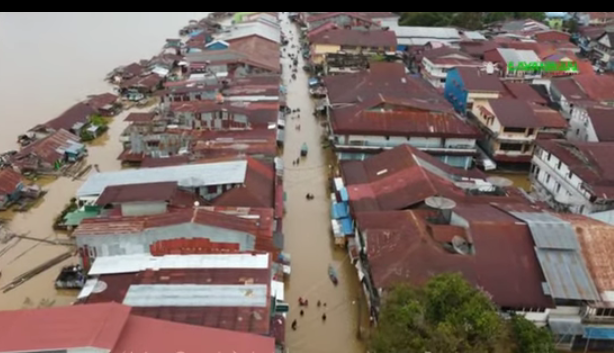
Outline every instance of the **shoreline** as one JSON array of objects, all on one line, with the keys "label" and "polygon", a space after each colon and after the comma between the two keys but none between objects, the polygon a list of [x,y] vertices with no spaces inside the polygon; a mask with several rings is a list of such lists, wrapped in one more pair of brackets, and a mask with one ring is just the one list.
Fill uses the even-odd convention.
[{"label": "shoreline", "polygon": [[[43,176],[30,180],[23,176],[23,180],[40,186],[47,194],[43,196],[26,212],[17,212],[13,209],[0,211],[0,239],[3,233],[28,234],[29,237],[45,240],[52,239],[71,239],[66,231],[53,230],[54,220],[62,211],[91,172],[90,170],[77,179],[67,176]],[[77,257],[76,251],[71,257],[49,268],[13,290],[6,293],[0,292],[0,310],[13,310],[17,309],[69,305],[75,301],[78,291],[57,290],[54,286],[55,279],[64,266],[75,264]],[[15,278],[66,251],[67,246],[54,246],[31,240],[13,240],[5,244],[0,243],[0,280],[0,289]],[[85,143],[89,153],[84,159],[86,165],[98,165],[101,171],[115,171],[123,169],[121,163],[117,158],[123,150],[123,144],[118,140],[128,124],[123,121],[129,113],[150,111],[151,107],[143,109],[131,107],[109,119],[108,131],[91,141]],[[103,78],[107,90],[99,90],[100,94],[108,93],[116,94],[118,86],[110,83]],[[214,13],[210,13],[199,21],[210,20]],[[156,56],[164,51],[162,47]],[[15,142],[18,148],[20,143]],[[17,135],[14,141],[21,135]]]}]

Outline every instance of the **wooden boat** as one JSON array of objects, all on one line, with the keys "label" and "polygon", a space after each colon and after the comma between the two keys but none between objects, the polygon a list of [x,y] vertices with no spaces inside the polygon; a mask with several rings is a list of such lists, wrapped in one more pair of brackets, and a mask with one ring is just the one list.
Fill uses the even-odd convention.
[{"label": "wooden boat", "polygon": [[336,271],[332,265],[329,265],[328,271],[329,277],[332,282],[335,286],[338,285],[338,277]]},{"label": "wooden boat", "polygon": [[306,157],[308,153],[308,147],[306,143],[303,143],[301,149],[301,155],[302,157]]}]

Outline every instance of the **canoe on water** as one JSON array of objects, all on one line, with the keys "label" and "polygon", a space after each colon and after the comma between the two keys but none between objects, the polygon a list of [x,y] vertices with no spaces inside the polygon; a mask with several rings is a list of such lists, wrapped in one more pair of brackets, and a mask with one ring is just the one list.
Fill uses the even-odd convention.
[{"label": "canoe on water", "polygon": [[330,280],[332,281],[335,286],[338,284],[338,277],[336,271],[331,264],[330,266],[329,264],[328,272]]}]

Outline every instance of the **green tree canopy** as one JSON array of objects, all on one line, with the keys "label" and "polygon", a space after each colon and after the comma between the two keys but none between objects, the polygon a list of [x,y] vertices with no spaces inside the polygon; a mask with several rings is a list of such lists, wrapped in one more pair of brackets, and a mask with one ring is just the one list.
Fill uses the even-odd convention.
[{"label": "green tree canopy", "polygon": [[518,353],[529,353],[533,352],[548,353],[554,352],[553,341],[548,331],[537,327],[522,317],[507,321],[502,319],[493,303],[484,293],[467,283],[459,274],[447,274],[435,277],[424,287],[417,288],[405,285],[397,286],[386,295],[380,314],[379,322],[370,342],[371,351],[377,353]]},{"label": "green tree canopy", "polygon": [[545,20],[545,12],[402,12],[399,24],[406,26],[455,26],[471,30],[477,30],[481,29],[488,24],[499,21],[530,18],[539,21]]}]

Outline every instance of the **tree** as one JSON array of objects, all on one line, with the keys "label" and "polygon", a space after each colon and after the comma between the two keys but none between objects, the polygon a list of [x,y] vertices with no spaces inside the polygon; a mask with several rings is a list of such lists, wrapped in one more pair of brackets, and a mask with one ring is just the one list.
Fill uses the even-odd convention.
[{"label": "tree", "polygon": [[539,349],[534,352],[551,353],[548,349],[553,348],[552,341],[548,335],[528,321],[517,319],[510,322],[501,318],[497,309],[486,294],[469,284],[459,274],[444,274],[433,278],[425,286],[417,288],[405,285],[399,285],[388,292],[380,312],[379,322],[370,342],[371,351],[378,353],[422,353],[426,352],[437,353],[532,353],[531,349]]},{"label": "tree", "polygon": [[552,335],[546,328],[538,328],[531,322],[520,316],[514,316],[511,321],[511,329],[513,337],[516,343],[517,348],[514,353],[553,353],[555,352]]},{"label": "tree", "polygon": [[495,22],[508,20],[529,19],[540,21],[545,19],[545,12],[402,12],[399,23],[404,26],[454,26],[471,30],[477,30],[481,29],[486,25]]},{"label": "tree", "polygon": [[572,18],[572,19],[569,20],[564,22],[563,26],[568,32],[572,34],[577,33],[579,32],[580,26],[577,20]]}]

